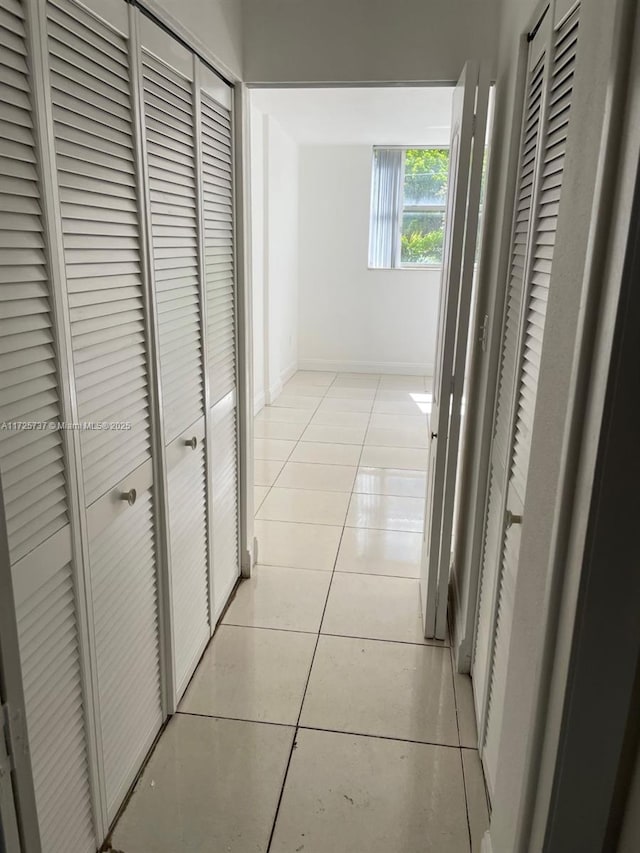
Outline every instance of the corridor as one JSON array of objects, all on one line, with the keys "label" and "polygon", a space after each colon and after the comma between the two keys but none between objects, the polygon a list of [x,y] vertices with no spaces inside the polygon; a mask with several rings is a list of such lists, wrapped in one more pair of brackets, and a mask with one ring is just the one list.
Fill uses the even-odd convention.
[{"label": "corridor", "polygon": [[418,583],[427,458],[425,417],[430,400],[428,379],[416,377],[297,372],[274,403],[257,414],[255,425],[255,500],[258,565],[251,580],[242,582],[197,670],[176,715],[167,726],[113,834],[113,849],[130,853],[458,853],[478,851],[489,817],[477,749],[470,679],[454,673],[449,646],[422,638]]}]

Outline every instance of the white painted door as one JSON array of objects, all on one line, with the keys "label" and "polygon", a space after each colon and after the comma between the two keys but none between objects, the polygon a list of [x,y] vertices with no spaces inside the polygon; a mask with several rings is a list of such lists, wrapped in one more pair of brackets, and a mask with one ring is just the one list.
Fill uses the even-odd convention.
[{"label": "white painted door", "polygon": [[489,78],[476,62],[469,62],[465,66],[454,92],[453,99],[448,190],[433,396],[429,424],[430,437],[426,508],[421,577],[422,612],[426,637],[444,639],[446,632],[446,613],[462,400],[478,223],[489,92]]},{"label": "white painted door", "polygon": [[42,80],[35,81],[39,44],[32,6],[13,0],[0,0],[0,28],[2,79],[0,131],[3,141],[0,162],[0,424],[0,457],[10,564],[29,746],[37,813],[28,834],[39,836],[43,850],[62,853],[70,849],[90,853],[97,847],[91,787],[87,697],[87,660],[80,647],[82,600],[84,596],[81,573],[74,556],[70,485],[74,474],[69,462],[71,434],[59,429],[59,422],[69,419],[69,391],[60,357],[63,333],[59,321],[59,303],[53,281],[52,245],[47,214],[52,200],[41,177],[48,167],[42,145]]},{"label": "white painted door", "polygon": [[235,271],[232,105],[231,88],[202,64],[197,63],[199,101],[200,163],[204,288],[208,393],[210,505],[211,514],[212,568],[211,574],[212,626],[217,621],[239,576],[238,429],[237,338],[237,307]]},{"label": "white painted door", "polygon": [[482,757],[489,791],[493,790],[498,765],[515,588],[517,579],[522,524],[526,522],[526,492],[538,380],[555,243],[578,43],[579,9],[561,18],[552,2],[530,41],[511,256],[492,453],[477,629],[472,674]]},{"label": "white painted door", "polygon": [[99,738],[105,811],[109,821],[114,817],[163,721],[160,658],[156,523],[157,501],[152,458],[152,413],[151,368],[147,336],[148,298],[145,286],[137,167],[128,6],[124,4],[94,0],[101,17],[72,0],[57,0],[46,5],[55,154],[75,391],[79,422],[109,425],[104,429],[89,428],[80,431],[81,481],[87,528],[86,544],[89,573],[90,624],[95,647]]},{"label": "white painted door", "polygon": [[205,458],[205,408],[202,291],[199,242],[194,72],[194,56],[141,13],[137,14],[141,46],[141,69],[144,123],[146,219],[159,360],[161,433],[165,456],[167,506],[165,515],[168,544],[169,605],[171,630],[171,710],[176,708],[210,636],[208,577],[208,521]]}]

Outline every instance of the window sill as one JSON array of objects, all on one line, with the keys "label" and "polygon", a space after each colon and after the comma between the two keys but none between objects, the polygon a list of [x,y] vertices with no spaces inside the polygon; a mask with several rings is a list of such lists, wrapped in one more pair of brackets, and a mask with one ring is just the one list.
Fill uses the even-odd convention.
[{"label": "window sill", "polygon": [[416,265],[406,265],[398,267],[375,267],[369,266],[366,268],[370,271],[382,271],[386,272],[393,271],[441,271],[443,266],[429,265]]}]

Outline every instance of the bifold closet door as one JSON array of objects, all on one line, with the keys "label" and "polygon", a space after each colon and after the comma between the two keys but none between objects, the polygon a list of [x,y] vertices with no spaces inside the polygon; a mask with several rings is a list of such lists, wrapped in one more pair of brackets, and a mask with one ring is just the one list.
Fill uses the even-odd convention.
[{"label": "bifold closet door", "polygon": [[222,611],[239,576],[238,435],[236,312],[233,177],[232,89],[202,64],[198,62],[199,123],[202,236],[206,312],[206,349],[209,392],[210,444],[210,480],[212,523],[212,607],[214,624]]},{"label": "bifold closet door", "polygon": [[42,152],[37,140],[30,42],[26,33],[36,25],[27,18],[27,6],[17,0],[0,0],[0,71],[1,75],[0,130],[3,141],[0,162],[0,425],[0,464],[6,513],[30,747],[37,806],[37,833],[45,853],[91,853],[97,846],[92,813],[83,659],[80,649],[79,604],[83,595],[72,554],[72,541],[67,436],[55,425],[69,418],[60,379],[59,340],[56,325],[43,187],[41,182]]},{"label": "bifold closet door", "polygon": [[145,293],[136,169],[134,117],[129,37],[129,6],[116,0],[91,0],[99,15],[72,0],[49,0],[47,7],[48,48],[55,151],[78,419],[92,426],[80,432],[82,484],[85,505],[91,627],[96,659],[100,750],[108,820],[113,818],[162,723],[160,655],[149,366]]},{"label": "bifold closet door", "polygon": [[494,785],[499,756],[510,640],[513,623],[513,601],[518,569],[521,525],[526,518],[526,492],[537,389],[560,199],[578,39],[579,7],[554,27],[555,7],[553,3],[531,44],[517,206],[495,428],[476,650],[473,670],[477,709],[481,723],[483,761],[490,790]]},{"label": "bifold closet door", "polygon": [[141,57],[146,171],[147,215],[160,364],[161,412],[166,453],[169,555],[175,702],[179,700],[210,636],[207,507],[203,331],[196,178],[196,137],[193,75],[195,57],[141,14],[138,20],[142,53]]}]

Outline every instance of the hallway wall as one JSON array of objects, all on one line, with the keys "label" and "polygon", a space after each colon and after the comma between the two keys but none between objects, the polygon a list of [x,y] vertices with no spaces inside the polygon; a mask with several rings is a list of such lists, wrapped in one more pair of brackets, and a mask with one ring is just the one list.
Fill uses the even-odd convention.
[{"label": "hallway wall", "polygon": [[392,3],[367,0],[326,0],[322,4],[309,0],[244,0],[244,38],[245,78],[249,82],[413,81],[456,81],[468,58],[495,60],[499,23],[500,0],[483,0],[477,3],[466,0],[396,0]]},{"label": "hallway wall", "polygon": [[435,356],[440,270],[372,270],[367,267],[372,145],[302,145],[300,149],[300,251],[299,367],[306,369],[410,373],[432,375]]},{"label": "hallway wall", "polygon": [[251,107],[251,203],[254,375],[254,404],[256,412],[281,393],[283,385],[297,368],[298,350],[298,146],[274,118]]}]

